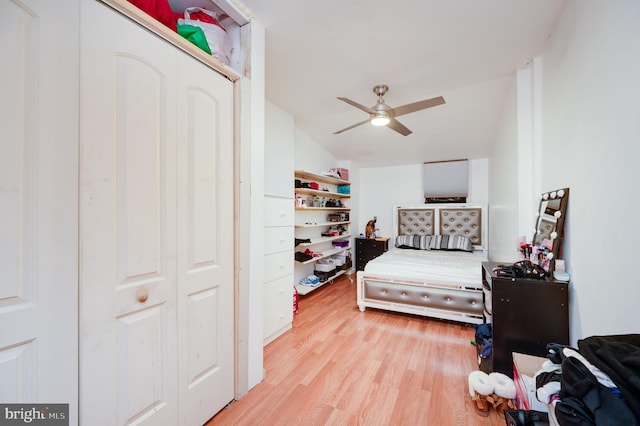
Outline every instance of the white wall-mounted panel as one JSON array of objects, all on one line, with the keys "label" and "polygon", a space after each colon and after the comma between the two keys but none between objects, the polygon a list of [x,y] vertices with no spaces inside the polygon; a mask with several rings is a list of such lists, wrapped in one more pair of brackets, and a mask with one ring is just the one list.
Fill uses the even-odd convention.
[{"label": "white wall-mounted panel", "polygon": [[294,117],[267,101],[265,104],[266,115],[265,124],[265,148],[264,155],[265,167],[264,186],[265,194],[286,197],[292,196],[294,189],[294,179],[293,181],[294,170],[295,152],[294,148],[295,142]]}]

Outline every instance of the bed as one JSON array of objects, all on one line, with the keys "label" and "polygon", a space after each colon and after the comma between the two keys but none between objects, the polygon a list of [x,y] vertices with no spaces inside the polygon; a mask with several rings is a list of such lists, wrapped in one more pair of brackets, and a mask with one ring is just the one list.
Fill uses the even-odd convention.
[{"label": "bed", "polygon": [[364,270],[357,273],[357,305],[363,313],[367,307],[476,324],[484,323],[483,307],[482,270],[481,263],[487,259],[486,252],[487,240],[485,207],[481,205],[441,204],[427,204],[419,207],[397,207],[394,211],[394,235],[389,244],[390,248],[386,253],[368,262]]}]

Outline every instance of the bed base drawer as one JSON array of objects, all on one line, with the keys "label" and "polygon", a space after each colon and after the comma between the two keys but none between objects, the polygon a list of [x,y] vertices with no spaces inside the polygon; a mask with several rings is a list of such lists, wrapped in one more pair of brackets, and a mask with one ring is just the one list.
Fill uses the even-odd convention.
[{"label": "bed base drawer", "polygon": [[358,301],[361,307],[367,306],[399,311],[475,323],[484,323],[483,306],[483,293],[481,289],[470,289],[462,287],[457,288],[453,287],[430,286],[426,284],[417,284],[393,282],[368,278],[362,278],[362,299]]}]

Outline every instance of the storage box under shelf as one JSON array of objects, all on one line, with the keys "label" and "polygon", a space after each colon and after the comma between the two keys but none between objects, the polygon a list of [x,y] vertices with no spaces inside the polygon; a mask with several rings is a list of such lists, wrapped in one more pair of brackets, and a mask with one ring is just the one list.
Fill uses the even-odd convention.
[{"label": "storage box under shelf", "polygon": [[325,272],[316,270],[314,271],[314,275],[316,275],[320,280],[320,282],[325,282],[330,279],[336,274],[336,270],[334,266],[334,269]]}]

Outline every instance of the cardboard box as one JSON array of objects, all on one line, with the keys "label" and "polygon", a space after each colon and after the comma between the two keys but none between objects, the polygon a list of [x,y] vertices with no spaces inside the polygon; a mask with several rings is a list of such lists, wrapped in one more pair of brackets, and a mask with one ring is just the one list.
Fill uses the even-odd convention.
[{"label": "cardboard box", "polygon": [[329,171],[335,173],[339,175],[341,180],[348,181],[349,181],[349,170],[345,168],[330,168]]},{"label": "cardboard box", "polygon": [[548,411],[547,405],[539,401],[536,397],[536,387],[534,375],[541,369],[542,365],[547,359],[547,358],[518,353],[512,353],[513,359],[514,380],[516,388],[516,404],[519,410],[532,410],[544,412]]}]

